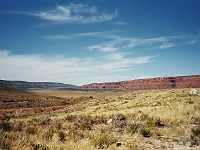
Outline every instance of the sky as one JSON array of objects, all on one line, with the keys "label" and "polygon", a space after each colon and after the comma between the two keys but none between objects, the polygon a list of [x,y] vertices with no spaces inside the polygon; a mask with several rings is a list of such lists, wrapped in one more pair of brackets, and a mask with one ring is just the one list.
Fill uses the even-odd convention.
[{"label": "sky", "polygon": [[0,0],[0,79],[5,80],[39,81],[54,82],[60,82],[69,84],[80,85],[99,82],[111,82],[138,79],[169,76],[200,75],[200,0],[75,0],[71,1],[65,0]]}]

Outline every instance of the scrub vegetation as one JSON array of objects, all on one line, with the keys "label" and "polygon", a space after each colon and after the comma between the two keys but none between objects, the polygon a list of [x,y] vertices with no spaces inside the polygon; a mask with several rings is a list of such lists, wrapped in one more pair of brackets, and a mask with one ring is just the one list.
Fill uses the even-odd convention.
[{"label": "scrub vegetation", "polygon": [[97,149],[118,150],[165,149],[200,149],[200,96],[197,94],[189,94],[190,89],[165,89],[163,90],[151,90],[129,91],[112,91],[100,92],[88,91],[90,92],[70,91],[63,92],[57,91],[34,91],[35,93],[42,94],[46,96],[67,98],[71,100],[84,97],[84,100],[68,105],[63,108],[50,113],[41,113],[23,117],[17,116],[7,119],[3,118],[0,123],[0,148],[9,150],[10,149],[16,150],[20,149],[41,150],[52,150],[56,149],[65,150],[93,150]]}]

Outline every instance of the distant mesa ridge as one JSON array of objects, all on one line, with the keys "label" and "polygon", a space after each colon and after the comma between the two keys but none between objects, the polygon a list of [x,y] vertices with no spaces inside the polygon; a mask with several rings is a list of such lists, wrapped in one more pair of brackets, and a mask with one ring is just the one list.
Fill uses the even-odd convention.
[{"label": "distant mesa ridge", "polygon": [[77,86],[73,85],[60,83],[52,82],[34,82],[18,81],[14,81],[0,80],[0,90],[3,86],[4,89],[8,88],[6,89],[20,89],[24,90],[29,89],[73,89]]},{"label": "distant mesa ridge", "polygon": [[192,75],[190,76],[185,76],[167,77],[163,77],[144,79],[137,79],[133,80],[116,82],[102,83],[94,83],[86,85],[81,86],[77,87],[80,89],[89,90],[139,90],[156,89],[160,89],[179,88],[200,88],[200,75]]},{"label": "distant mesa ridge", "polygon": [[29,89],[56,89],[60,90],[64,89],[79,90],[138,90],[155,89],[159,89],[180,88],[200,88],[200,75],[193,75],[189,76],[185,76],[167,77],[161,77],[145,79],[138,79],[126,81],[113,82],[101,83],[93,83],[81,86],[78,86],[67,84],[52,82],[36,82],[16,81],[12,81],[0,80],[0,90],[11,90],[11,91],[20,89],[24,90]]}]

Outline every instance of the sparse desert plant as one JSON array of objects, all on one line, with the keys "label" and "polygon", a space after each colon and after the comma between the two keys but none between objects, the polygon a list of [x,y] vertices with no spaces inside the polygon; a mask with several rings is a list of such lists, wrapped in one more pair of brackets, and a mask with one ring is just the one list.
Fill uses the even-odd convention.
[{"label": "sparse desert plant", "polygon": [[77,119],[77,115],[67,115],[65,118],[65,120],[70,121],[68,122],[73,122]]},{"label": "sparse desert plant", "polygon": [[[32,116],[12,118],[8,121],[4,120],[4,126],[0,121],[0,149],[22,149],[45,150],[52,149],[83,150],[105,149],[109,150],[120,149],[128,149],[132,150],[143,149],[161,149],[170,148],[175,149],[180,147],[180,149],[198,149],[200,144],[199,125],[200,96],[189,96],[187,89],[185,93],[178,89],[172,90],[132,91],[127,92],[125,91],[120,94],[121,99],[118,99],[119,96],[115,95],[90,101],[78,101],[69,106],[52,113],[42,115],[40,114]],[[154,106],[153,104],[160,101],[162,102],[162,106]],[[122,145],[116,148],[118,141]],[[9,128],[5,127],[6,123],[8,123]],[[123,103],[127,99],[128,103]],[[111,119],[111,123],[106,122]],[[48,97],[50,101],[52,97]],[[98,102],[98,106],[94,105]],[[109,92],[105,94],[110,94]]]},{"label": "sparse desert plant", "polygon": [[148,115],[143,113],[142,111],[137,111],[139,112],[134,114],[135,118],[134,116],[135,120],[141,121],[145,121],[148,117]]},{"label": "sparse desert plant", "polygon": [[149,137],[153,134],[149,131],[151,130],[147,128],[141,128],[140,132],[142,136],[143,134],[143,137]]},{"label": "sparse desert plant", "polygon": [[97,133],[97,135],[96,133],[92,139],[92,142],[96,148],[97,147],[100,149],[106,148],[112,144],[116,143],[117,142],[117,138],[115,137],[114,136],[114,135],[106,133],[100,134],[102,133]]},{"label": "sparse desert plant", "polygon": [[15,131],[22,131],[24,124],[23,122],[19,121],[15,122],[14,122],[12,126],[12,130]]},{"label": "sparse desert plant", "polygon": [[126,116],[120,113],[116,114],[115,114],[110,117],[114,120],[118,120],[121,121],[122,120],[126,120]]},{"label": "sparse desert plant", "polygon": [[130,149],[128,150],[139,150],[138,142],[134,139],[126,146]]},{"label": "sparse desert plant", "polygon": [[7,131],[11,129],[11,125],[10,122],[6,121],[1,121],[0,124],[0,130],[5,131]]},{"label": "sparse desert plant", "polygon": [[95,124],[103,124],[101,123],[106,124],[107,121],[107,117],[104,115],[100,115],[102,116],[95,116],[93,120],[94,120]]},{"label": "sparse desert plant", "polygon": [[124,128],[126,125],[127,124],[126,117],[125,115],[118,113],[119,114],[115,114],[111,116],[111,117],[113,121],[113,125],[116,127],[120,128]]},{"label": "sparse desert plant", "polygon": [[35,126],[31,125],[32,126],[27,126],[25,129],[25,131],[29,134],[35,134],[37,130],[37,128]]},{"label": "sparse desert plant", "polygon": [[11,141],[6,137],[8,136],[6,132],[4,132],[0,131],[0,149],[5,150],[11,150]]},{"label": "sparse desert plant", "polygon": [[68,137],[75,142],[79,141],[80,139],[84,138],[84,136],[83,132],[82,132],[79,130],[69,130]]},{"label": "sparse desert plant", "polygon": [[145,125],[137,124],[129,124],[126,128],[126,132],[132,135],[139,132],[141,128],[145,127],[143,126]]},{"label": "sparse desert plant", "polygon": [[33,150],[49,150],[49,149],[46,145],[36,144],[33,146]]},{"label": "sparse desert plant", "polygon": [[46,140],[49,141],[51,140],[54,134],[55,130],[54,129],[50,127],[50,128],[45,129],[45,131],[43,131],[44,133],[42,137]]},{"label": "sparse desert plant", "polygon": [[191,144],[194,145],[200,145],[200,125],[191,129],[192,133],[191,138]]},{"label": "sparse desert plant", "polygon": [[74,125],[75,129],[86,130],[91,130],[92,128],[92,126],[95,122],[92,117],[88,115],[89,116],[85,116],[81,115],[80,116],[76,116],[76,119],[74,121]]},{"label": "sparse desert plant", "polygon": [[59,139],[60,141],[64,141],[65,139],[65,133],[63,131],[59,131],[58,134]]},{"label": "sparse desert plant", "polygon": [[60,122],[54,122],[56,123],[52,123],[52,127],[53,125],[57,130],[61,130],[62,128],[62,123]]},{"label": "sparse desert plant", "polygon": [[147,125],[150,127],[161,127],[165,126],[162,120],[158,117],[148,117],[147,120]]},{"label": "sparse desert plant", "polygon": [[39,117],[38,118],[39,123],[43,125],[48,124],[49,124],[51,120],[47,115],[43,115]]}]

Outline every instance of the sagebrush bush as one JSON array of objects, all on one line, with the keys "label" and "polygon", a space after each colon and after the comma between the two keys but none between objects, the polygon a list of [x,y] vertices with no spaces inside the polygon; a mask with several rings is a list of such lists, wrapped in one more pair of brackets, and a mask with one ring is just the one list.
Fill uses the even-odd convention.
[{"label": "sagebrush bush", "polygon": [[96,133],[92,139],[91,138],[93,145],[94,143],[94,146],[99,148],[100,149],[106,148],[112,144],[116,143],[117,142],[117,138],[112,135],[113,134],[103,133],[104,134],[99,133],[97,135]]},{"label": "sagebrush bush", "polygon": [[193,135],[196,136],[200,136],[200,125],[191,129]]},{"label": "sagebrush bush", "polygon": [[44,132],[43,137],[45,140],[50,141],[52,138],[55,132],[56,131],[52,128],[49,128],[45,131]]},{"label": "sagebrush bush", "polygon": [[72,122],[75,129],[86,130],[90,130],[92,129],[92,125],[95,123],[94,119],[90,116],[89,115],[87,116],[79,115],[81,116],[69,116],[64,119],[67,119],[69,122],[69,119],[71,123]]},{"label": "sagebrush bush", "polygon": [[63,131],[59,131],[58,134],[59,139],[60,141],[64,141],[65,140],[65,136],[66,136],[64,132]]},{"label": "sagebrush bush", "polygon": [[123,128],[127,125],[126,116],[120,113],[116,114],[111,116],[111,117],[113,121],[113,125],[118,128]]},{"label": "sagebrush bush", "polygon": [[5,132],[0,131],[0,149],[5,150],[11,150],[11,141],[7,138],[8,134]]},{"label": "sagebrush bush", "polygon": [[141,128],[140,132],[142,136],[143,134],[143,137],[149,137],[153,134],[149,131],[151,130],[147,128]]},{"label": "sagebrush bush", "polygon": [[191,139],[191,144],[194,145],[200,145],[200,126],[198,126],[193,128],[192,127],[191,132],[192,132]]},{"label": "sagebrush bush", "polygon": [[94,119],[93,119],[95,124],[103,124],[101,123],[106,124],[107,122],[107,117],[103,115],[101,116],[95,116]]},{"label": "sagebrush bush", "polygon": [[36,144],[33,146],[33,150],[49,150],[49,149],[46,145]]},{"label": "sagebrush bush", "polygon": [[85,138],[84,135],[84,133],[79,130],[69,130],[68,137],[75,142],[79,141],[80,139]]},{"label": "sagebrush bush", "polygon": [[50,123],[51,119],[46,115],[43,115],[39,117],[38,120],[40,124],[45,125]]},{"label": "sagebrush bush", "polygon": [[154,117],[156,118],[152,117],[148,117],[147,120],[147,125],[150,127],[164,127],[165,126],[163,122],[159,117]]},{"label": "sagebrush bush", "polygon": [[129,124],[126,128],[127,133],[128,133],[132,135],[139,132],[140,129],[144,127],[143,125],[139,124]]},{"label": "sagebrush bush", "polygon": [[68,122],[73,122],[77,119],[77,115],[67,115],[65,118],[65,120],[70,121]]},{"label": "sagebrush bush", "polygon": [[61,130],[62,128],[62,123],[60,122],[55,122],[57,123],[53,123],[53,125],[57,130]]},{"label": "sagebrush bush", "polygon": [[11,125],[10,122],[6,121],[1,121],[0,124],[0,130],[5,131],[7,131],[11,129]]},{"label": "sagebrush bush", "polygon": [[25,129],[25,131],[29,134],[35,134],[37,132],[37,128],[35,126],[31,125],[32,126],[27,126]]},{"label": "sagebrush bush", "polygon": [[12,130],[15,131],[22,131],[23,127],[24,127],[24,123],[20,121],[16,121],[18,122],[14,122],[12,126]]}]

